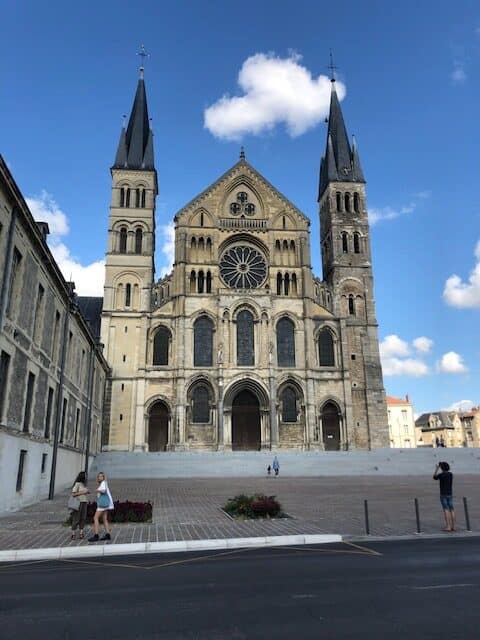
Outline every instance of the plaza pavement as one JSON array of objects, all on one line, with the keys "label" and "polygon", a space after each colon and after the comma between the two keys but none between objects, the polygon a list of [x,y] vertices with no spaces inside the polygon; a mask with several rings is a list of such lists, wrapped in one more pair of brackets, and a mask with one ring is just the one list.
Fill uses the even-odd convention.
[{"label": "plaza pavement", "polygon": [[[442,533],[443,520],[438,495],[438,483],[427,477],[354,477],[284,478],[280,477],[205,479],[144,479],[110,480],[110,486],[114,499],[138,501],[149,500],[153,502],[153,522],[149,524],[125,524],[112,526],[112,544],[222,539],[335,533],[356,538],[365,534],[364,517],[364,499],[368,499],[371,536],[397,536],[413,534],[416,530],[413,498],[419,499],[422,532],[426,534]],[[43,501],[0,518],[0,550],[31,549],[86,546],[88,541],[70,541],[70,530],[62,525],[67,516],[67,492],[63,492],[52,501]],[[275,495],[290,518],[269,520],[235,521],[220,510],[227,499],[239,493]],[[480,497],[478,489],[478,475],[455,475],[454,489],[459,531],[466,532],[462,496],[468,499],[472,532],[480,533]],[[86,526],[86,538],[90,533],[90,527]]]}]

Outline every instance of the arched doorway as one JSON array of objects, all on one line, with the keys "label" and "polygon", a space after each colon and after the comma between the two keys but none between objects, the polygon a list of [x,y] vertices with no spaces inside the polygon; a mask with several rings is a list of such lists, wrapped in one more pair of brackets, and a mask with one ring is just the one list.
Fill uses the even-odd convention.
[{"label": "arched doorway", "polygon": [[149,451],[152,452],[165,451],[168,443],[169,410],[166,404],[161,401],[157,401],[151,408],[149,413],[148,432],[148,443]]},{"label": "arched doorway", "polygon": [[325,451],[336,451],[340,450],[340,442],[341,440],[340,427],[339,408],[332,402],[328,402],[323,406],[322,413],[322,423],[324,447]]},{"label": "arched doorway", "polygon": [[261,434],[260,407],[258,398],[252,391],[245,389],[236,394],[232,404],[232,450],[259,450],[261,445]]}]

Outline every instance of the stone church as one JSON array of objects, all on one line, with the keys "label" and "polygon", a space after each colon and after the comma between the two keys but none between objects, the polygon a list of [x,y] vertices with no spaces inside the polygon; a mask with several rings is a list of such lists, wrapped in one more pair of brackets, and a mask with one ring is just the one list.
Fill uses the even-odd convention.
[{"label": "stone church", "polygon": [[389,445],[386,402],[379,353],[364,175],[355,143],[350,145],[333,79],[326,149],[321,162],[319,188],[320,239],[314,239],[314,251],[322,251],[323,280],[311,273],[310,220],[246,160],[243,149],[238,162],[175,214],[175,255],[172,273],[155,281],[155,203],[158,187],[144,78],[142,68],[128,125],[122,129],[112,172],[112,186],[101,335],[111,372],[107,387],[103,449],[111,451],[161,451],[294,449],[299,450],[349,450],[382,447]]}]

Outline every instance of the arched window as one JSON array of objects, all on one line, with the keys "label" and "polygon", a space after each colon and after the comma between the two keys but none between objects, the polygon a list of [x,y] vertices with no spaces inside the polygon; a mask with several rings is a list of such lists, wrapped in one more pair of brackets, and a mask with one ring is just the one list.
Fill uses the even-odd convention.
[{"label": "arched window", "polygon": [[247,310],[243,310],[238,314],[236,323],[237,327],[237,365],[242,366],[254,366],[254,323],[252,314]]},{"label": "arched window", "polygon": [[293,321],[285,317],[278,321],[276,329],[277,353],[277,361],[279,367],[295,367],[295,327]]},{"label": "arched window", "polygon": [[336,207],[338,212],[341,212],[342,209],[341,204],[341,194],[342,193],[338,192],[336,194]]},{"label": "arched window", "polygon": [[140,199],[141,195],[140,190],[138,187],[135,191],[135,207],[138,208],[140,207],[140,203],[141,201]]},{"label": "arched window", "polygon": [[170,331],[165,327],[159,327],[154,336],[153,349],[153,365],[168,365],[169,355],[169,348],[171,336]]},{"label": "arched window", "polygon": [[335,366],[334,340],[331,332],[327,329],[322,329],[319,334],[318,342],[319,354],[319,362],[320,366]]},{"label": "arched window", "polygon": [[361,212],[360,211],[360,204],[359,197],[358,193],[355,193],[354,196],[354,211],[357,213]]},{"label": "arched window", "polygon": [[277,295],[281,295],[282,293],[282,288],[283,280],[282,275],[283,274],[279,273],[277,275]]},{"label": "arched window", "polygon": [[204,291],[204,273],[201,269],[198,274],[198,293],[203,293]]},{"label": "arched window", "polygon": [[121,187],[120,192],[120,207],[124,207],[125,205],[125,188],[123,187]]},{"label": "arched window", "polygon": [[190,276],[190,293],[195,293],[196,291],[196,272],[193,270],[192,269]]},{"label": "arched window", "polygon": [[125,227],[121,227],[120,231],[119,250],[120,253],[125,254],[127,251],[127,228]]},{"label": "arched window", "polygon": [[297,295],[298,291],[297,284],[297,277],[295,273],[292,274],[291,283],[292,293],[293,295]]},{"label": "arched window", "polygon": [[129,284],[126,284],[125,293],[125,307],[130,307],[131,305],[131,284],[127,283]]},{"label": "arched window", "polygon": [[349,315],[355,315],[355,303],[354,296],[352,295],[350,295],[348,299],[348,307]]},{"label": "arched window", "polygon": [[354,233],[353,239],[354,245],[354,253],[360,253],[360,236],[358,233]]},{"label": "arched window", "polygon": [[348,212],[352,211],[351,210],[351,198],[349,193],[346,193],[345,196],[345,210]]},{"label": "arched window", "polygon": [[200,226],[203,227],[204,225],[204,214],[202,211],[200,214]]},{"label": "arched window", "polygon": [[281,418],[282,422],[288,422],[290,423],[297,422],[298,418],[297,409],[297,397],[295,391],[292,387],[287,386],[282,392],[280,400],[281,400],[281,404],[282,414]]},{"label": "arched window", "polygon": [[142,252],[142,247],[143,233],[141,228],[137,228],[135,232],[135,253],[137,254],[141,254]]},{"label": "arched window", "polygon": [[193,389],[192,396],[192,423],[210,423],[210,392],[207,386],[203,384],[199,384]]},{"label": "arched window", "polygon": [[116,307],[117,308],[121,308],[124,302],[124,287],[122,283],[120,283],[117,288]]},{"label": "arched window", "polygon": [[146,202],[146,191],[143,187],[143,189],[141,189],[141,200],[140,204],[141,208],[145,208]]},{"label": "arched window", "polygon": [[285,216],[282,216],[282,228],[285,229],[286,229],[286,220]]},{"label": "arched window", "polygon": [[284,292],[287,297],[289,295],[290,287],[290,277],[288,273],[286,273],[284,279]]},{"label": "arched window", "polygon": [[211,293],[212,291],[212,279],[211,272],[209,271],[207,272],[206,281],[206,293]]},{"label": "arched window", "polygon": [[212,366],[213,362],[213,322],[209,317],[204,315],[199,317],[194,324],[194,366]]},{"label": "arched window", "polygon": [[130,198],[131,192],[130,188],[127,188],[125,192],[125,207],[129,208],[130,206]]},{"label": "arched window", "polygon": [[342,249],[343,253],[348,253],[348,235],[346,232],[342,232],[341,236],[342,240]]}]

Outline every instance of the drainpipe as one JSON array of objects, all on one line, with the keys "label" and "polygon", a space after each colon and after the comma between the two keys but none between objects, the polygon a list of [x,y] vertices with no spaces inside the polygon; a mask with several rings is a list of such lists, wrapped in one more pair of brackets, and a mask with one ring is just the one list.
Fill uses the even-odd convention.
[{"label": "drainpipe", "polygon": [[63,391],[67,350],[67,341],[69,328],[70,314],[72,310],[71,298],[69,296],[65,309],[65,314],[62,345],[60,371],[57,393],[56,414],[54,429],[54,440],[53,445],[51,470],[48,499],[53,500],[54,496],[57,459],[62,411]]},{"label": "drainpipe", "polygon": [[87,409],[85,419],[84,430],[85,438],[84,442],[85,460],[85,466],[84,471],[88,476],[91,430],[91,422],[94,387],[93,389],[94,375],[94,368],[96,348],[93,344],[90,352],[87,396]]},{"label": "drainpipe", "polygon": [[0,332],[3,328],[3,326],[9,294],[9,285],[11,274],[12,260],[14,245],[15,227],[18,213],[18,209],[15,205],[12,209],[7,240],[7,245],[5,253],[5,258],[4,271],[0,294]]}]

